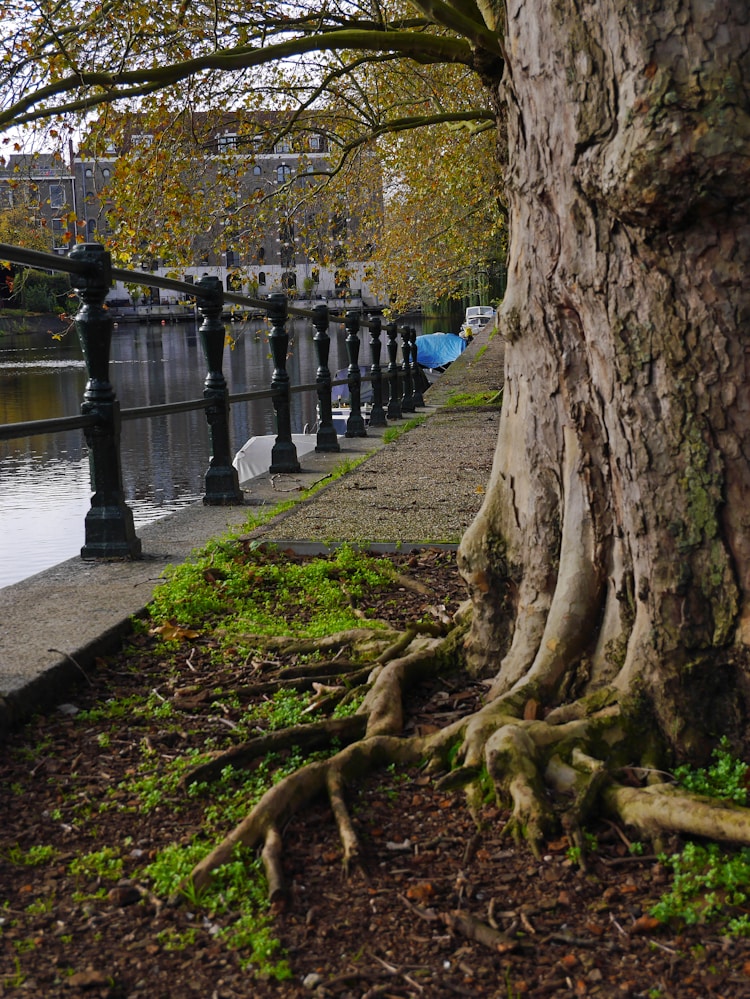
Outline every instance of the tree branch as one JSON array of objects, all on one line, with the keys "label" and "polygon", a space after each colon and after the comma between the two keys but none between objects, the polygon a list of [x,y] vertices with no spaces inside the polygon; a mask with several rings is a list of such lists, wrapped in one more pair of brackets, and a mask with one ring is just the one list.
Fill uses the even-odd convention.
[{"label": "tree branch", "polygon": [[[350,50],[397,53],[422,63],[457,63],[471,65],[473,60],[472,49],[465,40],[411,31],[380,31],[339,29],[309,36],[298,37],[261,48],[243,46],[212,53],[168,65],[146,67],[127,71],[77,71],[36,90],[31,90],[0,113],[0,128],[23,124],[42,118],[85,109],[124,98],[141,96],[211,71],[230,72],[266,65],[277,61],[318,51]],[[83,88],[100,88],[100,92],[49,107],[40,105],[59,96],[79,92]]]}]

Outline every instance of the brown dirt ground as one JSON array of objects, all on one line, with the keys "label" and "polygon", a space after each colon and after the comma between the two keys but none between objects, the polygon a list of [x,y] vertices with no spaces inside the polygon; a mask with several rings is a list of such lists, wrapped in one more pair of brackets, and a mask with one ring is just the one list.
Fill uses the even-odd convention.
[{"label": "brown dirt ground", "polygon": [[[283,833],[289,900],[275,915],[275,929],[288,955],[294,977],[284,982],[260,979],[239,966],[242,955],[220,943],[216,925],[186,905],[171,908],[152,896],[139,871],[167,843],[189,840],[200,826],[204,803],[179,792],[149,812],[128,792],[115,792],[116,807],[99,812],[96,805],[137,767],[145,747],[164,762],[224,730],[231,743],[232,711],[200,696],[230,680],[227,667],[212,661],[210,643],[197,638],[184,647],[184,677],[167,679],[152,639],[143,636],[106,662],[69,698],[72,706],[32,721],[3,748],[0,779],[0,996],[177,999],[194,996],[216,999],[290,997],[425,997],[597,996],[602,997],[750,997],[750,941],[726,939],[710,927],[662,927],[648,917],[649,908],[669,883],[667,874],[655,858],[630,855],[626,831],[604,822],[595,829],[599,844],[584,873],[568,859],[565,839],[550,841],[540,861],[500,836],[507,815],[493,804],[484,807],[479,828],[470,817],[462,792],[443,792],[420,770],[375,774],[351,790],[350,803],[364,850],[364,867],[343,878],[340,846],[328,807],[323,801],[291,820]],[[436,593],[450,612],[464,596],[451,556],[429,552],[395,559],[434,589],[432,598],[401,588],[372,598],[378,616],[393,616],[396,597],[398,625],[421,615]],[[451,675],[425,684],[408,698],[408,728],[426,731],[476,708],[483,688],[462,675]],[[110,699],[155,690],[173,705],[179,725],[125,716],[113,737],[110,723],[81,720],[73,713]],[[120,881],[71,875],[71,860],[107,844],[125,860]],[[20,853],[40,844],[54,847],[54,858],[35,867],[19,861]],[[168,950],[165,931],[194,929],[195,940],[187,950]],[[239,685],[248,683],[248,663],[234,663],[231,675]]]}]

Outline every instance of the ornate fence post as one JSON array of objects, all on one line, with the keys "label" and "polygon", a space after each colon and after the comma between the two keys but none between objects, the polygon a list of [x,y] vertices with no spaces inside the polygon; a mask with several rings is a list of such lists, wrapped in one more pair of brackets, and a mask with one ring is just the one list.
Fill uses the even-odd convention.
[{"label": "ornate fence post", "polygon": [[111,285],[111,259],[104,246],[98,243],[77,244],[69,256],[90,266],[86,275],[73,275],[72,284],[81,299],[75,322],[87,369],[88,377],[81,407],[82,414],[94,416],[97,423],[83,430],[89,451],[89,462],[92,492],[91,505],[85,519],[85,542],[80,555],[85,559],[108,558],[138,558],[141,554],[141,543],[135,534],[132,510],[124,503],[120,448],[121,427],[119,403],[108,379],[112,326],[110,314],[104,307],[104,302]]},{"label": "ornate fence post", "polygon": [[328,365],[330,346],[330,338],[328,333],[329,319],[329,310],[324,302],[313,307],[313,323],[315,330],[313,339],[318,361],[316,381],[318,400],[319,422],[315,452],[340,452],[340,445],[332,419],[331,374]]},{"label": "ornate fence post", "polygon": [[287,297],[279,292],[269,296],[268,315],[272,328],[269,339],[274,365],[271,383],[277,428],[277,437],[271,453],[271,464],[269,470],[272,474],[286,472],[292,473],[300,470],[297,452],[291,436],[290,383],[286,367],[287,354],[289,339],[286,329],[287,314]]},{"label": "ornate fence post", "polygon": [[413,392],[412,400],[414,407],[424,407],[425,403],[420,385],[420,378],[424,377],[419,368],[417,363],[418,349],[416,341],[417,337],[416,328],[410,326],[409,331],[411,347],[412,372]]},{"label": "ornate fence post", "polygon": [[389,381],[389,400],[386,414],[388,419],[402,419],[401,394],[401,382],[397,357],[398,348],[397,333],[397,326],[395,322],[389,322],[386,327],[386,331],[388,339],[387,348],[389,359],[388,367]]},{"label": "ornate fence post", "polygon": [[401,403],[402,412],[407,413],[415,412],[415,407],[413,397],[413,383],[410,358],[411,356],[411,344],[409,327],[402,327],[401,333],[402,339],[403,379],[403,388],[404,392]]},{"label": "ornate fence post", "polygon": [[373,403],[370,415],[370,427],[382,427],[387,425],[386,415],[383,406],[383,391],[382,372],[380,363],[381,351],[381,344],[380,340],[382,324],[380,316],[375,315],[370,321],[370,343],[372,363],[371,370],[373,393]]},{"label": "ornate fence post", "polygon": [[204,383],[204,398],[211,403],[206,409],[211,451],[209,467],[205,476],[205,494],[202,501],[206,505],[231,505],[242,503],[242,492],[239,486],[237,470],[233,467],[230,446],[228,388],[222,371],[225,331],[221,316],[223,308],[223,287],[218,277],[205,275],[196,286],[198,312],[203,318],[199,332],[208,370]]},{"label": "ornate fence post", "polygon": [[361,411],[361,374],[359,366],[359,358],[360,340],[358,335],[360,324],[359,316],[357,310],[348,310],[345,319],[345,328],[347,332],[346,345],[349,362],[347,378],[350,395],[350,404],[351,410],[347,422],[345,435],[347,438],[367,436],[364,420]]}]

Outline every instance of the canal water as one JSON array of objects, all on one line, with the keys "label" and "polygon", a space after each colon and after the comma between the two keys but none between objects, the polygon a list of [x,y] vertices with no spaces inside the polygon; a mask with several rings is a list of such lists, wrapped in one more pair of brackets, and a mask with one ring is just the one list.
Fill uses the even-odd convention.
[{"label": "canal water", "polygon": [[[78,554],[84,541],[84,520],[90,501],[88,455],[81,429],[0,442],[0,587],[12,584]],[[139,527],[195,501],[203,494],[203,481],[210,455],[205,413],[199,410],[123,423],[122,460],[125,496]],[[0,332],[0,424],[79,414],[87,372],[74,329],[58,340],[45,328],[22,332]],[[201,398],[207,366],[194,323],[162,326],[121,325],[113,334],[110,380],[123,408]],[[269,388],[272,369],[268,339],[269,327],[263,322],[227,324],[232,343],[225,348],[224,371],[231,393]],[[231,406],[231,447],[237,451],[250,436],[275,433],[274,413],[269,399]],[[292,384],[314,383],[317,364],[311,323],[297,319],[289,323],[290,341],[288,369]],[[292,396],[292,430],[298,433],[315,418],[316,395],[306,393]],[[343,328],[331,325],[331,371],[345,367],[348,363]],[[362,339],[361,363],[370,363],[366,333]]]}]

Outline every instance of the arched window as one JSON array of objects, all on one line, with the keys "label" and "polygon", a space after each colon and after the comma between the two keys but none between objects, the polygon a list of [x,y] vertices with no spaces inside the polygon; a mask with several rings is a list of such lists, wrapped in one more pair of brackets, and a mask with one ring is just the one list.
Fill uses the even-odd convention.
[{"label": "arched window", "polygon": [[285,183],[290,179],[292,171],[290,166],[286,164],[282,164],[277,167],[277,183]]},{"label": "arched window", "polygon": [[253,172],[252,170],[253,175],[258,176],[262,174],[262,168],[258,165],[256,164],[253,168]]},{"label": "arched window", "polygon": [[258,282],[259,286],[266,286],[266,276],[265,272],[261,271],[258,274]]}]

